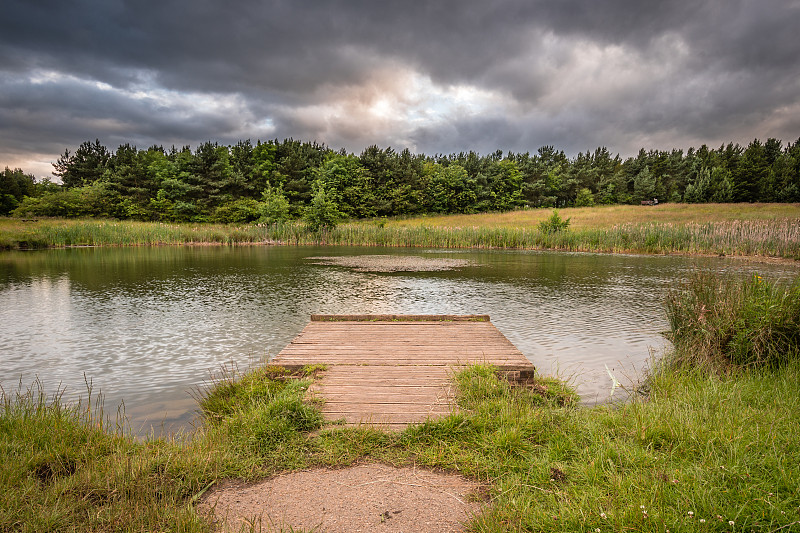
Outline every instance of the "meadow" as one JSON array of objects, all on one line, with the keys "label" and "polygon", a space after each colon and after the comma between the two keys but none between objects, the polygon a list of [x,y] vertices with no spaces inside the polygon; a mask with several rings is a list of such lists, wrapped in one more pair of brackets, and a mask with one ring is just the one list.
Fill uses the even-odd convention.
[{"label": "meadow", "polygon": [[[558,209],[562,217],[571,219],[571,227],[575,229],[592,228],[609,228],[623,224],[654,224],[677,225],[700,224],[740,221],[767,222],[775,222],[784,219],[800,219],[800,204],[754,203],[741,204],[720,203],[691,204],[679,203],[663,203],[656,206],[615,205]],[[551,210],[543,209],[528,209],[498,213],[487,213],[471,215],[452,215],[415,217],[407,219],[396,219],[386,224],[390,226],[412,227],[421,225],[433,227],[461,227],[476,226],[491,228],[533,227],[550,215]]]}]

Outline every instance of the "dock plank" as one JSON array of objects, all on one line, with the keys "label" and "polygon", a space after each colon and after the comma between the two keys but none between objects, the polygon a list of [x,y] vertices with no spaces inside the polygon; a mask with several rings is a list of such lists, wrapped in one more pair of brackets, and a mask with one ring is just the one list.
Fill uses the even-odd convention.
[{"label": "dock plank", "polygon": [[454,372],[465,365],[477,363],[490,364],[510,372],[533,372],[534,367],[516,347],[491,323],[487,315],[312,315],[312,320],[295,339],[270,361],[271,365],[299,366],[321,364],[327,365],[327,369],[308,391],[309,396],[324,400],[322,412],[328,422],[344,421],[347,425],[366,425],[395,430],[433,418],[445,417],[456,408],[454,401],[455,391],[451,378]]}]

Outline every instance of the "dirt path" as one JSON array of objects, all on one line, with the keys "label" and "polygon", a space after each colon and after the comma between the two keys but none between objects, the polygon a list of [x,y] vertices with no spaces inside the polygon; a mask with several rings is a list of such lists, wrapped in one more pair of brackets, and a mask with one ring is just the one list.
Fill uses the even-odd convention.
[{"label": "dirt path", "polygon": [[282,475],[254,484],[229,483],[209,492],[199,506],[199,512],[213,515],[221,531],[308,531],[336,533],[341,532],[375,531],[383,533],[416,532],[430,533],[463,531],[462,524],[478,513],[484,505],[479,484],[454,474],[443,474],[411,467],[398,468],[379,464],[368,464],[339,469],[319,469]]}]

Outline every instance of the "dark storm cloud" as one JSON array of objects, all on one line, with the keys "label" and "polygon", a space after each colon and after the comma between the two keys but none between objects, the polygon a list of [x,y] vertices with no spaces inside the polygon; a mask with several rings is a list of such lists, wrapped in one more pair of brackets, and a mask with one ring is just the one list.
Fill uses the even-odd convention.
[{"label": "dark storm cloud", "polygon": [[404,146],[427,153],[469,150],[532,150],[549,143],[572,154],[603,145],[627,155],[642,148],[668,148],[774,136],[787,141],[797,139],[800,108],[800,42],[795,32],[800,20],[800,2],[792,0],[629,1],[625,0],[377,2],[369,1],[295,2],[246,0],[241,2],[84,0],[67,2],[9,0],[0,21],[0,162],[25,160],[25,153],[55,155],[88,139],[100,138],[112,148],[121,142],[194,145],[208,139],[231,143],[239,138],[296,137],[357,151],[369,144]]}]

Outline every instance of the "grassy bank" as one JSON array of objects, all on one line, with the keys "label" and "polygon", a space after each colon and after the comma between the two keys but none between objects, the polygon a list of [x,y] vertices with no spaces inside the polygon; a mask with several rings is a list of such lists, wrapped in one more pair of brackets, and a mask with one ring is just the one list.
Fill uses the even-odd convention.
[{"label": "grassy bank", "polygon": [[650,396],[618,407],[578,408],[561,384],[544,381],[534,390],[512,388],[485,367],[473,367],[457,376],[461,413],[393,435],[372,430],[330,429],[311,437],[306,431],[319,425],[318,413],[301,401],[303,382],[257,373],[223,387],[206,402],[207,426],[184,443],[159,440],[141,443],[107,430],[85,412],[48,401],[36,392],[6,400],[0,420],[0,531],[210,531],[210,525],[193,511],[192,503],[214,482],[224,478],[254,479],[280,472],[319,465],[344,466],[359,461],[379,461],[455,470],[486,483],[491,507],[471,524],[471,531],[762,531],[791,530],[800,524],[800,429],[795,421],[800,404],[800,368],[794,364],[778,369],[753,372],[723,379],[713,374],[686,371],[658,374],[650,383]]},{"label": "grassy bank", "polygon": [[82,220],[46,220],[26,222],[15,219],[0,219],[0,249],[35,248],[57,246],[91,246],[185,244],[313,244],[412,247],[531,249],[593,252],[666,254],[671,253],[771,257],[800,259],[800,206],[792,204],[741,204],[697,205],[672,204],[656,207],[618,206],[566,209],[560,211],[561,217],[572,221],[567,231],[543,232],[538,225],[552,214],[550,210],[531,210],[506,213],[439,217],[422,217],[400,220],[361,221],[342,224],[328,232],[310,232],[300,223],[288,223],[269,226],[241,225],[152,223],[126,221]]}]

